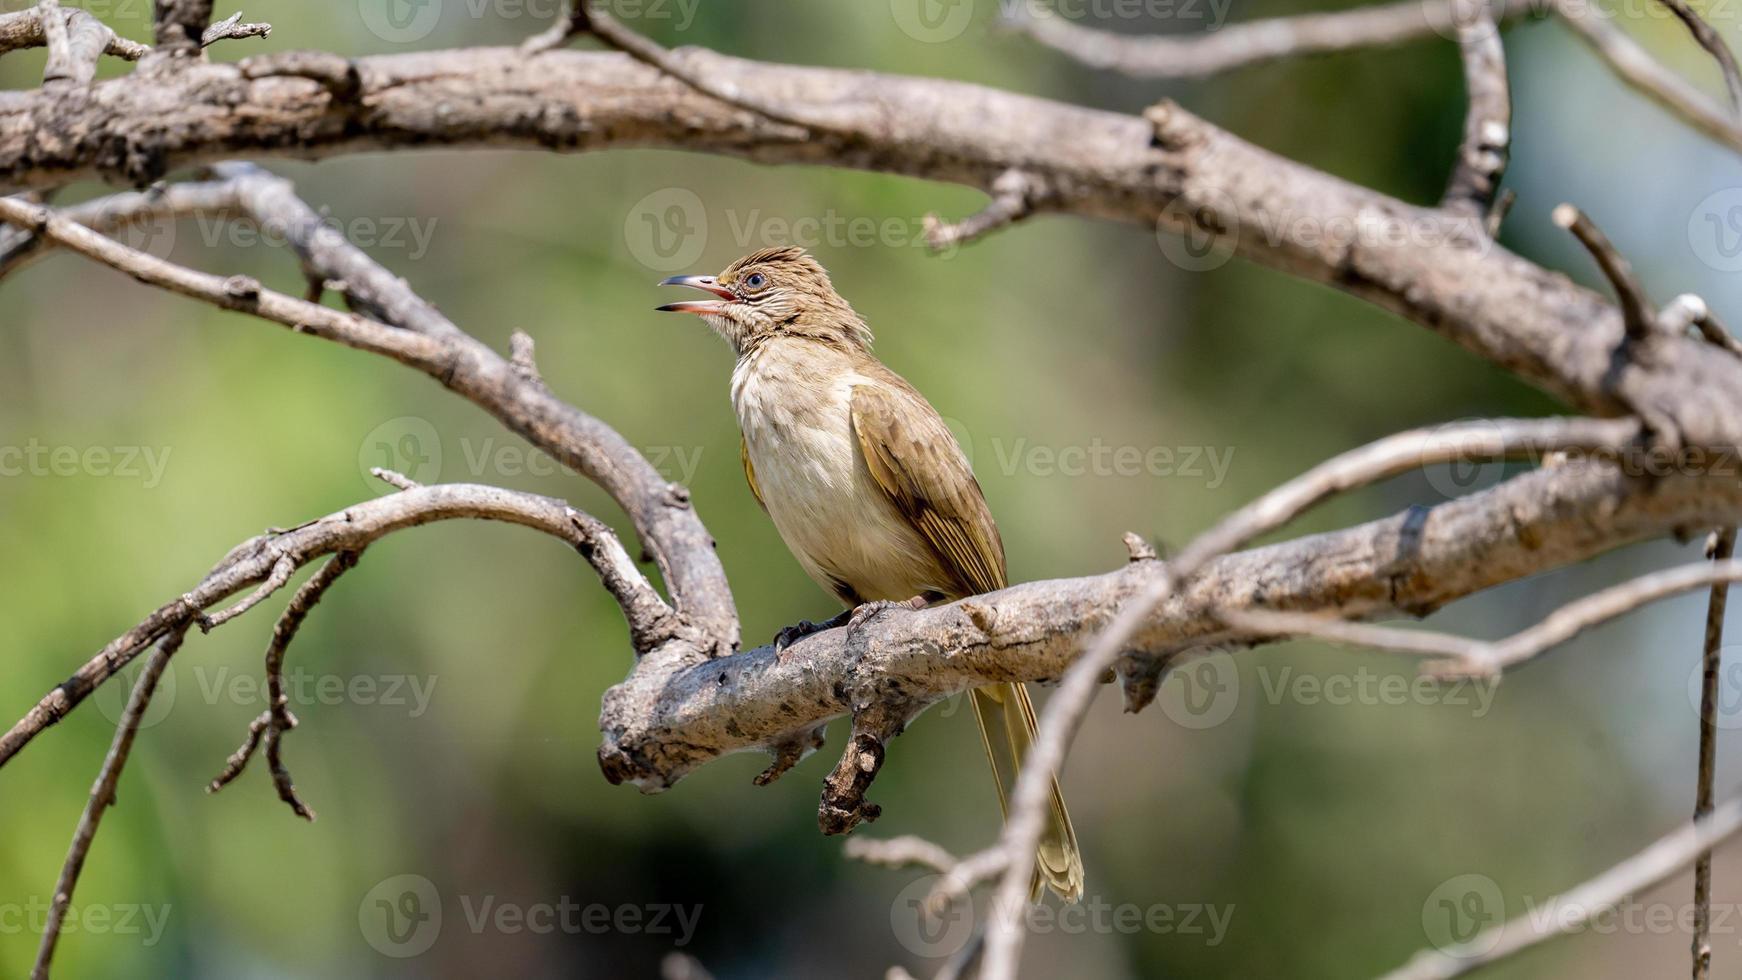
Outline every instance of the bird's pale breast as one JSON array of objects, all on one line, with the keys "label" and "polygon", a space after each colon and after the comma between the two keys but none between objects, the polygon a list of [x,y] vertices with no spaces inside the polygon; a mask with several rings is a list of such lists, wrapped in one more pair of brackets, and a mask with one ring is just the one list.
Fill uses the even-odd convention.
[{"label": "bird's pale breast", "polygon": [[947,591],[948,581],[924,538],[902,517],[870,475],[852,427],[852,388],[871,381],[857,373],[847,356],[819,352],[815,346],[777,339],[766,342],[740,361],[732,377],[732,398],[761,498],[782,539],[814,581],[838,596],[845,586],[859,601],[905,599],[929,591]]}]

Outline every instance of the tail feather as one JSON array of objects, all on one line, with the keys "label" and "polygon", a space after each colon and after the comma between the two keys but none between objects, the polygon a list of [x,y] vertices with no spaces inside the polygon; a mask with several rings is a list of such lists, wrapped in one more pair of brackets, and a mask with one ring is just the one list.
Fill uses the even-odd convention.
[{"label": "tail feather", "polygon": [[[1034,706],[1024,685],[1006,683],[973,690],[970,696],[992,766],[1001,807],[1007,813],[1009,793],[1013,791],[1023,761],[1034,739],[1037,724]],[[1031,898],[1037,901],[1044,885],[1069,903],[1079,901],[1084,887],[1084,870],[1076,838],[1056,777],[1052,779],[1048,821],[1038,844]]]}]

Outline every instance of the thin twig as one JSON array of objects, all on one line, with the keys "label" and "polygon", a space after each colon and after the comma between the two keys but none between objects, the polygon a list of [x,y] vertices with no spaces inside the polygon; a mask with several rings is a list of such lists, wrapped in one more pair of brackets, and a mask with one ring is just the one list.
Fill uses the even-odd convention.
[{"label": "thin twig", "polygon": [[0,198],[0,219],[47,238],[71,250],[114,267],[142,281],[228,309],[244,311],[291,328],[360,349],[380,353],[409,364],[446,370],[449,363],[445,344],[407,330],[396,330],[354,314],[340,312],[261,287],[258,282],[237,276],[227,278],[195,271],[131,248],[46,208],[11,198]]},{"label": "thin twig", "polygon": [[1688,29],[1698,44],[1716,59],[1722,73],[1733,111],[1742,112],[1742,72],[1738,72],[1738,67],[1733,53],[1720,34],[1683,0],[1660,0]]},{"label": "thin twig", "polygon": [[[278,534],[258,536],[235,547],[191,591],[162,605],[147,618],[96,653],[66,681],[52,689],[0,739],[0,767],[42,731],[60,720],[153,642],[168,632],[188,627],[201,610],[268,578],[286,557],[300,567],[329,554],[358,550],[392,532],[441,520],[478,519],[520,524],[553,536],[575,548],[596,570],[640,630],[676,629],[659,596],[609,529],[557,499],[484,485],[440,484],[371,499]],[[666,619],[649,623],[652,609],[662,611]]]},{"label": "thin twig", "polygon": [[297,796],[289,770],[281,761],[280,751],[283,735],[297,726],[297,720],[289,709],[283,681],[283,662],[289,646],[307,615],[339,577],[356,565],[361,553],[361,549],[338,552],[321,569],[298,589],[275,625],[265,657],[265,669],[267,680],[269,724],[265,736],[267,759],[280,798],[300,817],[313,822],[316,814]]},{"label": "thin twig", "polygon": [[202,32],[200,43],[201,48],[207,47],[221,40],[258,37],[263,38],[269,36],[272,28],[269,23],[241,23],[242,12],[238,11],[227,18],[209,26]]},{"label": "thin twig", "polygon": [[1457,0],[1466,6],[1458,18],[1458,39],[1468,104],[1464,134],[1441,206],[1479,220],[1485,226],[1495,207],[1496,197],[1508,161],[1510,141],[1511,104],[1504,52],[1499,30],[1482,0]]},{"label": "thin twig", "polygon": [[169,631],[158,644],[142,670],[125,707],[108,752],[76,829],[58,880],[32,972],[32,980],[48,980],[50,966],[77,882],[104,814],[116,799],[115,791],[142,719],[163,673],[182,642],[186,628],[184,624]]},{"label": "thin twig", "polygon": [[[1055,12],[1037,8],[1030,1],[1005,6],[1012,11],[1006,22],[1010,27],[1091,67],[1113,70],[1136,78],[1198,78],[1267,61],[1393,46],[1417,40],[1454,37],[1460,23],[1457,0],[1401,0],[1397,2],[1334,12],[1274,18],[1230,25],[1211,32],[1180,36],[1124,36],[1077,25]],[[1498,0],[1492,18],[1502,22],[1543,13],[1547,0]]]},{"label": "thin twig", "polygon": [[1641,426],[1636,419],[1543,418],[1481,420],[1407,431],[1389,436],[1333,457],[1232,513],[1187,545],[1167,564],[1172,575],[1183,581],[1210,559],[1279,528],[1319,502],[1335,494],[1428,465],[1451,462],[1531,457],[1562,450],[1609,450],[1625,448],[1640,436]]},{"label": "thin twig", "polygon": [[[1698,820],[1711,814],[1714,804],[1715,759],[1717,747],[1717,704],[1722,656],[1722,640],[1729,582],[1714,582],[1709,593],[1702,658],[1702,672],[1696,800],[1693,817]],[[1711,851],[1701,853],[1695,865],[1694,900],[1694,925],[1692,938],[1693,980],[1706,980],[1709,974],[1712,951],[1709,943],[1711,878]],[[1715,563],[1729,563],[1734,553],[1737,528],[1730,526],[1714,531],[1708,557]]]},{"label": "thin twig", "polygon": [[221,611],[204,617],[200,624],[203,633],[243,614],[254,607],[287,584],[298,566],[291,557],[285,555],[275,563],[267,579],[244,599]]},{"label": "thin twig", "polygon": [[1635,41],[1599,12],[1591,0],[1554,0],[1553,6],[1562,21],[1626,83],[1702,134],[1734,150],[1742,151],[1742,124],[1720,105],[1662,65]]},{"label": "thin twig", "polygon": [[947,223],[934,213],[926,214],[923,229],[928,248],[935,252],[941,252],[968,243],[1027,217],[1032,214],[1037,203],[1044,195],[1042,182],[1019,170],[1013,169],[1007,171],[994,181],[990,201],[982,210],[960,221]]},{"label": "thin twig", "polygon": [[1695,294],[1683,294],[1674,298],[1666,306],[1660,318],[1666,332],[1679,334],[1691,327],[1696,328],[1704,339],[1734,355],[1742,357],[1742,342],[1716,319],[1703,299]]},{"label": "thin twig", "polygon": [[1591,255],[1614,290],[1624,319],[1627,338],[1635,341],[1644,339],[1652,332],[1656,323],[1656,312],[1644,289],[1635,276],[1630,263],[1586,214],[1571,204],[1564,203],[1553,209],[1552,218],[1555,225],[1572,233]]},{"label": "thin twig", "polygon": [[1462,676],[1489,677],[1519,666],[1591,628],[1661,599],[1717,584],[1742,580],[1742,560],[1689,564],[1649,573],[1565,604],[1534,625],[1499,641],[1474,640],[1444,633],[1355,623],[1314,614],[1252,609],[1224,612],[1223,620],[1240,631],[1263,636],[1309,636],[1345,645],[1417,655],[1444,656],[1447,662],[1427,664],[1428,673],[1443,677]]},{"label": "thin twig", "polygon": [[[120,37],[89,12],[78,8],[60,8],[69,34],[90,31],[102,38],[101,53],[131,61],[138,61],[151,51],[149,46]],[[19,49],[46,45],[48,24],[41,5],[35,8],[0,15],[0,54]]]},{"label": "thin twig", "polygon": [[656,69],[702,94],[776,122],[806,130],[823,126],[820,122],[799,117],[788,107],[778,106],[745,92],[736,84],[726,79],[706,77],[684,65],[667,50],[652,40],[629,29],[592,0],[571,0],[571,8],[562,22],[522,43],[522,52],[536,55],[559,47],[575,36],[589,34],[604,44]]},{"label": "thin twig", "polygon": [[1401,968],[1385,975],[1381,980],[1445,980],[1469,974],[1552,939],[1583,930],[1590,923],[1628,897],[1662,883],[1742,829],[1742,798],[1728,800],[1708,817],[1686,824],[1596,877],[1544,903],[1542,907],[1567,911],[1541,922],[1541,913],[1534,908],[1508,921],[1488,927],[1466,943],[1451,950],[1423,949]]},{"label": "thin twig", "polygon": [[849,837],[844,848],[844,856],[873,865],[892,868],[921,867],[940,873],[946,873],[959,863],[956,857],[934,842],[912,835],[883,839]]}]

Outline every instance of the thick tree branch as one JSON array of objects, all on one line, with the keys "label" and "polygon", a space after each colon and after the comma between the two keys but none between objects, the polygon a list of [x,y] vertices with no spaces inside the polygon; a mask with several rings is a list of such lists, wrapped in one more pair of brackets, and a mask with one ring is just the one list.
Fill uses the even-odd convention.
[{"label": "thick tree branch", "polygon": [[[159,84],[99,83],[103,97],[74,105],[38,91],[0,115],[0,181],[19,188],[90,176],[149,182],[169,168],[238,153],[275,153],[295,141],[299,154],[317,157],[397,145],[515,145],[577,150],[624,146],[670,146],[778,162],[830,163],[953,181],[986,189],[1014,167],[1050,188],[1046,209],[1178,229],[1208,213],[1241,254],[1314,280],[1330,283],[1434,330],[1566,399],[1587,414],[1620,415],[1651,404],[1673,419],[1688,445],[1742,446],[1742,364],[1715,357],[1693,338],[1655,338],[1652,358],[1616,364],[1612,356],[1624,329],[1618,311],[1597,296],[1515,256],[1435,209],[1415,208],[1273,156],[1172,107],[1163,141],[1152,122],[953,82],[747,62],[693,49],[670,53],[692,69],[778,104],[826,112],[831,127],[795,141],[783,127],[698,92],[622,55],[552,51],[530,58],[514,50],[482,49],[358,59],[360,113],[315,82],[285,78],[248,79],[242,65],[191,64]],[[60,133],[55,141],[26,138],[38,130]]]},{"label": "thick tree branch", "polygon": [[[1144,560],[1096,577],[1028,583],[939,607],[872,618],[847,638],[845,628],[818,633],[790,645],[778,658],[770,645],[729,658],[697,663],[651,654],[604,698],[600,758],[607,777],[656,793],[704,763],[727,753],[769,745],[898,691],[916,710],[961,691],[995,682],[1058,680],[1124,604],[1164,574],[1159,563]],[[1458,597],[1681,527],[1723,524],[1742,506],[1742,490],[1730,480],[1675,474],[1649,479],[1627,475],[1609,464],[1577,460],[1516,477],[1493,490],[1329,534],[1318,535],[1215,559],[1149,614],[1126,646],[1146,661],[1194,648],[1242,642],[1242,633],[1223,622],[1222,611],[1259,608],[1334,612],[1352,619],[1425,614]]]},{"label": "thick tree branch", "polygon": [[1511,104],[1504,52],[1499,30],[1481,0],[1462,0],[1457,33],[1468,104],[1464,134],[1442,206],[1456,213],[1461,213],[1485,223],[1496,206],[1496,199],[1510,150]]}]

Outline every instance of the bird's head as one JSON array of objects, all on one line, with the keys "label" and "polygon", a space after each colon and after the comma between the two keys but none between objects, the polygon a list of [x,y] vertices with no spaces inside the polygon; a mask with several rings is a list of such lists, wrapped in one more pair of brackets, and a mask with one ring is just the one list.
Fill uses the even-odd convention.
[{"label": "bird's head", "polygon": [[712,293],[717,299],[671,303],[656,308],[660,311],[699,314],[742,358],[769,337],[786,336],[802,338],[838,347],[868,350],[873,339],[867,325],[835,290],[825,269],[801,247],[760,249],[733,262],[717,276],[673,276],[662,281],[660,285],[683,285]]}]

